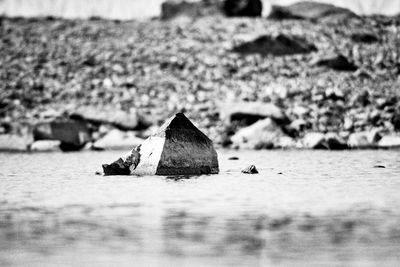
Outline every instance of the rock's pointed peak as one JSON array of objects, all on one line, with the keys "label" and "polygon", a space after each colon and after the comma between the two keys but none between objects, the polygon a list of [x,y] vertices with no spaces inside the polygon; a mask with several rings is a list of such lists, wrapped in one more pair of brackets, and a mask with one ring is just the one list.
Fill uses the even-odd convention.
[{"label": "rock's pointed peak", "polygon": [[194,138],[194,137],[203,139],[207,141],[212,141],[196,127],[183,113],[177,113],[166,121],[159,129],[154,136],[165,137],[170,138],[168,137],[176,136],[175,133],[179,134],[180,138],[185,136]]},{"label": "rock's pointed peak", "polygon": [[157,136],[161,134],[161,135],[168,129],[175,128],[173,129],[184,128],[195,128],[195,127],[187,117],[182,113],[178,113],[166,120],[164,123],[158,130],[156,134]]}]

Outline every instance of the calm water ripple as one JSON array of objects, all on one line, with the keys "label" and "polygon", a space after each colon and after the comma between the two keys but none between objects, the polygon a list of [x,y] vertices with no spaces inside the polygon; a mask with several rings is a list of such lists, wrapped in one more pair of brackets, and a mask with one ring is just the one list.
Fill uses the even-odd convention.
[{"label": "calm water ripple", "polygon": [[[219,151],[221,174],[212,176],[140,177],[105,177],[93,175],[102,163],[114,160],[121,152],[46,153],[32,154],[0,154],[0,266],[129,266],[133,264],[137,266],[235,266],[296,265],[363,266],[368,265],[399,266],[400,259],[400,151],[348,151],[342,152],[312,151]],[[239,170],[251,164],[256,165],[260,175],[244,175]],[[236,155],[240,160],[227,160]],[[386,168],[376,168],[377,164]]]}]

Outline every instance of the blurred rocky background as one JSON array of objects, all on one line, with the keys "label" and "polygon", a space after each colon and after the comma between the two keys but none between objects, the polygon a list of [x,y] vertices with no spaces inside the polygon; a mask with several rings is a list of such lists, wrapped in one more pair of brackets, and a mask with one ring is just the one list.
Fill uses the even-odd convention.
[{"label": "blurred rocky background", "polygon": [[255,0],[151,1],[79,1],[93,8],[82,8],[77,1],[47,1],[43,0],[29,1],[1,0],[0,5],[0,82],[0,150],[21,151],[129,149],[140,143],[162,122],[174,113],[183,112],[220,147],[259,149],[288,148],[335,149],[400,147],[400,15],[400,1],[325,1],[325,3],[284,1],[274,2]]}]

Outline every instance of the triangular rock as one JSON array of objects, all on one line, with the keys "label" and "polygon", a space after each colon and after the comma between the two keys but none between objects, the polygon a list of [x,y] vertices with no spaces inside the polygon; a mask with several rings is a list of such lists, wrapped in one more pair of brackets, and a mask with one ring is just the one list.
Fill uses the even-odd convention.
[{"label": "triangular rock", "polygon": [[103,165],[104,175],[124,174],[139,175],[175,175],[206,174],[215,174],[219,172],[217,154],[210,139],[194,126],[184,114],[178,113],[167,121],[160,128],[156,133],[145,140],[141,146],[131,152],[128,156],[119,159],[115,162],[109,165]]}]

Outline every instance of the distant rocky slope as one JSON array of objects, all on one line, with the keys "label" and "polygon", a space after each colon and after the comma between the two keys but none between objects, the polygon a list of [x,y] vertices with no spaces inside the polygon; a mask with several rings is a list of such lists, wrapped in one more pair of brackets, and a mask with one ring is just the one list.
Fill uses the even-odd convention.
[{"label": "distant rocky slope", "polygon": [[[143,138],[151,134],[152,125],[158,124],[174,113],[183,112],[216,143],[224,146],[259,148],[286,147],[336,148],[390,146],[398,143],[397,135],[400,130],[400,50],[400,17],[327,16],[316,20],[248,18],[227,18],[220,15],[214,15],[193,19],[188,17],[162,21],[156,19],[147,21],[65,20],[50,18],[36,19],[0,18],[0,137],[1,149],[13,149],[12,144],[23,150],[31,145],[37,137],[32,136],[33,125],[58,120],[79,120],[86,123],[90,138],[74,133],[87,147],[111,133],[120,138]],[[223,109],[231,103],[244,109],[233,114]],[[284,114],[278,120],[264,111],[272,106],[272,111]],[[248,126],[266,134],[252,135],[252,129],[233,137]],[[256,112],[245,107],[251,102],[262,106]],[[283,49],[276,53],[270,53],[277,44]],[[115,130],[132,132],[128,135],[116,134]]]}]

